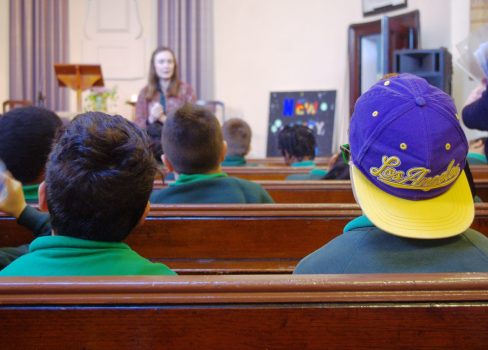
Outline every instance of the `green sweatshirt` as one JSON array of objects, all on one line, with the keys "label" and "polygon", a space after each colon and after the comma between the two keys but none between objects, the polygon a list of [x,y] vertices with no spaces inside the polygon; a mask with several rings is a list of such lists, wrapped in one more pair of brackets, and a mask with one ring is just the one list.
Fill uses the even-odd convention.
[{"label": "green sweatshirt", "polygon": [[175,273],[162,263],[153,263],[139,255],[126,244],[119,242],[103,242],[86,240],[60,235],[56,236],[47,236],[36,238],[29,247],[29,253],[17,259],[0,272],[0,276],[99,276],[122,275],[175,275]]},{"label": "green sweatshirt", "polygon": [[195,204],[199,203],[203,204],[216,203],[275,203],[269,194],[258,184],[245,180],[228,176],[224,173],[217,173],[215,174],[194,174],[188,175],[184,174],[180,174],[177,180],[167,188],[153,191],[149,202],[159,204]]}]

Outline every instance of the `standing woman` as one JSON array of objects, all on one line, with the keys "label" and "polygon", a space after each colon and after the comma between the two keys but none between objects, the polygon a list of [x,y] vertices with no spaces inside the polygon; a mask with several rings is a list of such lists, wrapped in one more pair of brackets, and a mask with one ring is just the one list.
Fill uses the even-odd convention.
[{"label": "standing woman", "polygon": [[152,149],[157,160],[161,161],[160,157],[162,153],[161,142],[161,128],[168,114],[171,113],[183,105],[188,102],[193,103],[196,99],[194,91],[190,85],[183,82],[178,79],[178,67],[174,53],[170,48],[164,47],[158,47],[153,53],[151,57],[148,84],[143,88],[139,94],[136,106],[136,112],[135,123],[143,129],[146,129],[152,140]]}]

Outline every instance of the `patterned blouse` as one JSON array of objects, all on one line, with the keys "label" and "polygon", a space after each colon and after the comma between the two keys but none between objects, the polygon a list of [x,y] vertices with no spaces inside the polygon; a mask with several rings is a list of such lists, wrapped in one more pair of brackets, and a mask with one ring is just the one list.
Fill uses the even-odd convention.
[{"label": "patterned blouse", "polygon": [[[135,124],[143,129],[147,129],[147,121],[149,116],[149,112],[152,107],[155,103],[159,103],[160,99],[160,92],[156,93],[154,97],[150,100],[146,99],[145,95],[146,93],[147,87],[144,87],[139,94],[136,105],[135,118]],[[188,102],[192,103],[196,101],[195,93],[192,87],[188,84],[181,82],[180,83],[177,97],[166,97],[166,103],[167,111],[165,111],[166,116],[171,113]]]}]

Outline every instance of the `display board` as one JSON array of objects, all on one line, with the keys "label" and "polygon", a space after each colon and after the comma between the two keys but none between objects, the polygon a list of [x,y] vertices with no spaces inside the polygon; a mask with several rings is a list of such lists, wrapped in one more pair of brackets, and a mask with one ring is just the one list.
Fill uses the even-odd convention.
[{"label": "display board", "polygon": [[270,97],[267,148],[267,157],[282,156],[278,148],[278,134],[280,130],[284,125],[295,124],[300,124],[305,125],[312,129],[315,136],[317,145],[316,156],[325,157],[331,155],[334,124],[334,120],[336,100],[336,90],[328,91],[313,91],[291,92],[271,92]]}]

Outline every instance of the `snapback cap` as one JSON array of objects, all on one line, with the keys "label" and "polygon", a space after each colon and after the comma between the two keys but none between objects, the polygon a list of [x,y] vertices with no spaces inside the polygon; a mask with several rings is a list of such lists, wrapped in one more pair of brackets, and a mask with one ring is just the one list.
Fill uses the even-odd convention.
[{"label": "snapback cap", "polygon": [[472,223],[474,216],[474,205],[469,185],[464,170],[468,148],[467,140],[461,127],[452,98],[440,89],[428,84],[426,80],[411,74],[402,74],[379,81],[357,100],[350,127],[351,177],[356,197],[364,213],[378,228],[398,236],[429,239],[450,237],[464,232]]}]

